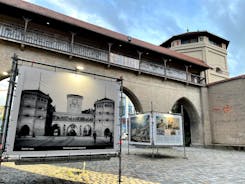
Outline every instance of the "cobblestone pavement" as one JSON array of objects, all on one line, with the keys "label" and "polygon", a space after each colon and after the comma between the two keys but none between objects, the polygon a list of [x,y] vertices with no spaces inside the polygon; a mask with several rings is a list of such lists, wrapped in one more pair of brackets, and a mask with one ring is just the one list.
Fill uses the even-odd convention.
[{"label": "cobblestone pavement", "polygon": [[[130,149],[130,155],[127,154],[127,146],[124,145],[122,160],[122,183],[153,184],[159,183],[170,184],[180,184],[178,183],[194,184],[198,183],[203,184],[222,184],[245,183],[245,151],[224,150],[197,148],[186,148],[187,159],[183,159],[183,148],[159,148],[158,152],[153,159],[151,149],[136,148],[132,147]],[[9,183],[13,184],[26,183],[51,183],[58,184],[60,183],[105,184],[117,183],[118,165],[118,158],[113,158],[106,161],[94,161],[86,162],[86,168],[83,162],[75,163],[68,163],[48,165],[15,166],[13,163],[3,163],[0,172],[0,183]]]}]

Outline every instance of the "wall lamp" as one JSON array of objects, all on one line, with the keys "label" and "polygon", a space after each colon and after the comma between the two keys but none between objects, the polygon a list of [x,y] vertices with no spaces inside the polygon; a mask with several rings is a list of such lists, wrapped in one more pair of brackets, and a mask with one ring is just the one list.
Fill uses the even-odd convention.
[{"label": "wall lamp", "polygon": [[76,69],[80,71],[83,71],[84,69],[84,67],[82,66],[77,66]]}]

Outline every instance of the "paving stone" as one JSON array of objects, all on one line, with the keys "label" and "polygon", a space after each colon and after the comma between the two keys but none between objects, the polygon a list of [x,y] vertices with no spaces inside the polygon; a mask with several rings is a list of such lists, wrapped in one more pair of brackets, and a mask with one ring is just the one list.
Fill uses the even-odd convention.
[{"label": "paving stone", "polygon": [[[152,149],[137,148],[130,146],[130,154],[128,155],[127,145],[123,145],[122,164],[122,184],[145,184],[154,184],[158,183],[165,184],[192,184],[227,184],[245,183],[245,151],[221,150],[198,148],[186,148],[186,153],[189,159],[183,159],[183,148],[179,147],[175,148],[160,148],[157,155],[152,159]],[[75,163],[62,163],[50,165],[46,164],[29,166],[17,166],[7,163],[2,165],[0,172],[0,183],[9,183],[13,184],[26,183],[44,183],[61,184],[66,183],[109,184],[118,183],[118,158],[114,158],[104,161],[90,161],[86,162],[86,171],[83,170],[83,163],[79,162]]]}]

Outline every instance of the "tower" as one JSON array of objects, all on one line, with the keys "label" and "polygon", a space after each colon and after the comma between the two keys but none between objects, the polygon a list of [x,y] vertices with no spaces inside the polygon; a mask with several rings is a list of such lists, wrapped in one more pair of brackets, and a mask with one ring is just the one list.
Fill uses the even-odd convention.
[{"label": "tower", "polygon": [[46,94],[38,90],[24,90],[22,92],[20,106],[18,119],[17,128],[17,135],[20,136],[45,136],[46,119],[50,112],[48,114],[48,109],[51,105],[52,99]]},{"label": "tower", "polygon": [[67,112],[69,113],[76,114],[80,114],[82,110],[82,106],[83,96],[71,94],[68,94],[67,97]]},{"label": "tower", "polygon": [[110,99],[106,98],[102,98],[104,99],[98,100],[96,101],[94,105],[95,107],[95,129],[96,131],[98,136],[109,136],[109,133],[113,133],[114,129],[114,101]]},{"label": "tower", "polygon": [[198,31],[196,32],[189,32],[171,37],[171,38],[161,44],[162,48],[163,47],[169,48],[173,50],[202,60],[211,67],[210,69],[205,72],[206,78],[207,83],[211,83],[217,81],[223,80],[229,78],[229,75],[227,63],[227,48],[230,42],[225,39],[215,35],[206,31]]}]

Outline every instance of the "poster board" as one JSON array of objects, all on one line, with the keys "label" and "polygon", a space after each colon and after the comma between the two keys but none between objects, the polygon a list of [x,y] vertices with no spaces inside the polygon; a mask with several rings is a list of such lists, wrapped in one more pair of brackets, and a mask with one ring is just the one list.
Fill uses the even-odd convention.
[{"label": "poster board", "polygon": [[152,113],[148,113],[136,115],[130,117],[129,132],[129,144],[134,145],[140,145],[165,146],[183,146],[183,135],[182,116],[177,114],[173,114],[161,113],[154,112]]},{"label": "poster board", "polygon": [[146,113],[144,114],[140,114],[132,116],[130,116],[129,120],[129,144],[142,145],[151,145],[152,143],[152,120],[151,113]]},{"label": "poster board", "polygon": [[171,114],[157,113],[153,113],[154,119],[154,125],[153,130],[154,128],[154,145],[159,146],[182,146],[183,144],[183,132],[182,119],[181,115]]},{"label": "poster board", "polygon": [[7,136],[6,151],[3,156],[10,158],[40,157],[69,156],[111,154],[116,154],[118,149],[117,142],[119,138],[119,112],[120,88],[120,83],[112,79],[101,77],[67,72],[66,70],[59,70],[26,66],[19,66],[19,76],[12,109]]}]

